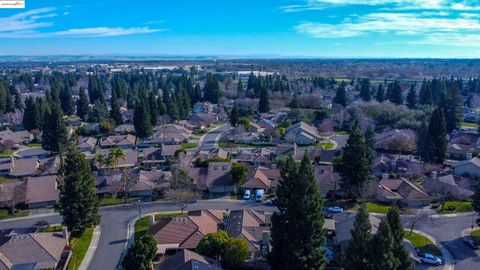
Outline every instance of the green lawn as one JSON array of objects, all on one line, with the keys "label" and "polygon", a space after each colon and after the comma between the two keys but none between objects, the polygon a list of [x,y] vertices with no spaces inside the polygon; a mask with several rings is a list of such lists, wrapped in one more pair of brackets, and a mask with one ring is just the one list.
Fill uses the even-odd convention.
[{"label": "green lawn", "polygon": [[27,210],[23,210],[18,212],[14,215],[10,213],[8,209],[0,209],[0,220],[5,219],[21,217],[25,217],[29,215],[29,212]]},{"label": "green lawn", "polygon": [[434,243],[424,236],[415,232],[413,232],[411,236],[409,230],[405,230],[405,238],[411,242],[413,246],[419,250],[419,252],[424,253],[429,253],[438,256],[442,257],[442,254],[437,246],[433,244]]},{"label": "green lawn", "polygon": [[369,202],[367,202],[366,205],[367,211],[371,213],[380,213],[384,214],[388,213],[388,212],[391,207],[392,206],[387,205],[383,205],[375,203]]},{"label": "green lawn", "polygon": [[41,147],[41,143],[30,143],[25,146],[29,147]]},{"label": "green lawn", "polygon": [[[436,210],[438,214],[445,214],[460,213],[469,212],[473,211],[472,203],[471,202],[457,201],[449,201],[445,203],[443,210],[442,211],[441,207],[438,208],[434,210]],[[449,212],[448,207],[452,206],[455,207],[456,210],[454,211],[450,211]]]},{"label": "green lawn", "polygon": [[326,143],[320,143],[315,145],[316,148],[324,148],[322,149],[328,150],[332,149],[334,146],[334,144],[330,142]]},{"label": "green lawn", "polygon": [[182,143],[181,146],[181,148],[185,150],[190,149],[196,148],[198,144],[196,143]]},{"label": "green lawn", "polygon": [[116,197],[110,197],[106,198],[101,198],[100,202],[100,206],[104,206],[117,205],[124,203],[125,202],[121,199]]},{"label": "green lawn", "polygon": [[339,131],[334,133],[338,134],[336,135],[347,135],[350,133],[347,131]]},{"label": "green lawn", "polygon": [[12,152],[13,154],[12,150],[4,149],[5,150],[0,150],[0,158],[4,158],[12,156]]},{"label": "green lawn", "polygon": [[150,227],[150,216],[146,216],[136,221],[135,226],[135,239],[136,239],[146,234],[148,230]]},{"label": "green lawn", "polygon": [[39,227],[38,232],[57,232],[62,231],[63,227],[62,225],[58,225],[54,226],[49,226],[45,228],[40,228]]},{"label": "green lawn", "polygon": [[465,122],[461,122],[461,126],[464,127],[472,127],[476,128],[480,126],[479,125],[478,123]]},{"label": "green lawn", "polygon": [[73,247],[73,255],[70,262],[68,266],[68,270],[72,270],[76,269],[80,266],[89,246],[92,239],[94,229],[92,228],[88,228],[84,231],[83,235],[78,238],[72,237],[70,241],[70,242]]},{"label": "green lawn", "polygon": [[156,214],[155,216],[155,220],[163,218],[177,217],[180,216],[187,216],[187,213],[185,212],[181,215],[180,213],[182,212],[173,212],[169,213],[164,213]]},{"label": "green lawn", "polygon": [[474,230],[471,235],[472,238],[478,243],[480,243],[480,230],[476,229],[478,230]]}]

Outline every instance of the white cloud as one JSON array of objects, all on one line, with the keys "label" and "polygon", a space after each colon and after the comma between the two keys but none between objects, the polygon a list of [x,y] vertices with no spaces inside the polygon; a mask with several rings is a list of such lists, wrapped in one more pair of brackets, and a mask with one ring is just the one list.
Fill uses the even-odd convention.
[{"label": "white cloud", "polygon": [[[46,20],[59,16],[54,11],[57,9],[48,7],[46,8],[36,9],[16,14],[10,17],[0,18],[0,38],[34,38],[57,37],[107,37],[118,36],[153,33],[157,32],[166,31],[163,29],[154,29],[147,27],[100,27],[78,28],[55,31],[47,31],[49,27],[54,26],[54,22]],[[69,12],[64,12],[63,16],[69,15]]]}]

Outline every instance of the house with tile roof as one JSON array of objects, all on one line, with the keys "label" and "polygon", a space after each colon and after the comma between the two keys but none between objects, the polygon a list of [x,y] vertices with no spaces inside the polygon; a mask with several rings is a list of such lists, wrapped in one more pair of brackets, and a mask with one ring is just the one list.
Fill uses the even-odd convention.
[{"label": "house with tile roof", "polygon": [[112,135],[100,140],[100,146],[103,148],[116,148],[127,149],[131,149],[135,146],[136,138],[134,135],[128,134],[126,135]]},{"label": "house with tile roof", "polygon": [[25,203],[30,209],[39,208],[52,207],[56,205],[59,199],[60,192],[58,189],[58,177],[55,175],[47,175],[49,176],[31,177],[27,179],[26,196]]},{"label": "house with tile roof", "polygon": [[453,166],[453,174],[457,176],[469,177],[476,178],[480,178],[480,158],[476,157],[470,159],[458,162]]},{"label": "house with tile roof", "polygon": [[182,249],[174,255],[170,256],[164,261],[158,264],[155,268],[157,270],[222,270],[221,264],[217,261],[211,258],[207,257],[186,249]]},{"label": "house with tile roof", "polygon": [[299,145],[311,145],[320,142],[322,138],[321,137],[317,129],[313,126],[309,125],[304,122],[300,122],[291,126],[286,129],[285,138],[294,142]]},{"label": "house with tile roof", "polygon": [[378,181],[372,181],[370,189],[370,195],[372,199],[383,203],[388,203],[393,204],[398,202],[398,201],[410,207],[423,207],[430,204],[433,199],[420,188],[411,182],[404,178],[389,179],[385,176],[382,180]]}]

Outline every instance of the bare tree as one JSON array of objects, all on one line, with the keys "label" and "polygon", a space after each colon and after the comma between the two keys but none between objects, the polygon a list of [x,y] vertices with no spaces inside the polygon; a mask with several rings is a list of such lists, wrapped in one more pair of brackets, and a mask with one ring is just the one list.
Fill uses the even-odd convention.
[{"label": "bare tree", "polygon": [[409,222],[410,234],[411,236],[413,233],[414,227],[420,223],[427,221],[428,215],[423,207],[422,209],[415,210],[415,213],[411,218]]},{"label": "bare tree", "polygon": [[183,214],[184,210],[187,208],[189,203],[193,202],[195,197],[195,193],[189,190],[171,190],[166,193],[166,197],[170,200],[176,203],[179,207],[181,211],[181,214]]},{"label": "bare tree", "polygon": [[0,204],[4,205],[4,206],[9,208],[12,214],[16,214],[16,206],[21,203],[25,201],[26,195],[26,182],[24,181],[22,182],[13,182],[7,183],[0,185]]},{"label": "bare tree", "polygon": [[172,173],[172,176],[170,180],[170,189],[166,193],[166,198],[174,202],[178,205],[180,209],[182,214],[187,207],[189,203],[193,202],[196,195],[196,191],[197,189],[191,178],[188,176],[187,172],[179,168],[175,168]]},{"label": "bare tree", "polygon": [[12,150],[14,148],[15,144],[15,142],[13,140],[9,139],[5,139],[2,143],[3,148],[7,150]]}]

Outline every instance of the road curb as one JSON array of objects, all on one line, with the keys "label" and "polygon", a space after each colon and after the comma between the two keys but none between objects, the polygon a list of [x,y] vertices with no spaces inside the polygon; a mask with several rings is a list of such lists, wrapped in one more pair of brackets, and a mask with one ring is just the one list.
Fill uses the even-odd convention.
[{"label": "road curb", "polygon": [[435,244],[439,249],[444,259],[444,265],[443,270],[454,270],[454,261],[452,256],[446,247],[432,236],[424,232],[416,230],[412,231],[422,235],[427,238]]},{"label": "road curb", "polygon": [[83,258],[82,262],[79,267],[78,270],[87,270],[92,260],[98,245],[101,234],[101,229],[99,225],[97,225],[94,229],[94,230],[91,241],[84,258]]}]

